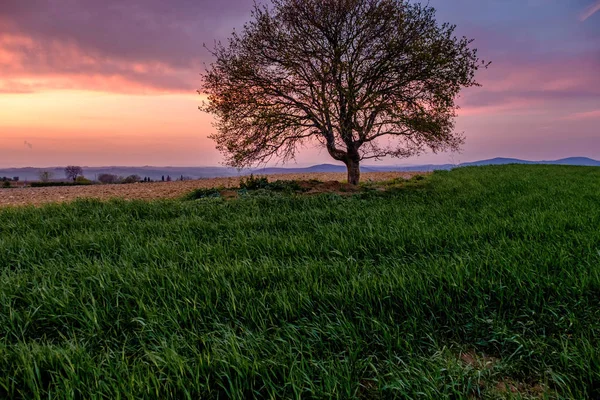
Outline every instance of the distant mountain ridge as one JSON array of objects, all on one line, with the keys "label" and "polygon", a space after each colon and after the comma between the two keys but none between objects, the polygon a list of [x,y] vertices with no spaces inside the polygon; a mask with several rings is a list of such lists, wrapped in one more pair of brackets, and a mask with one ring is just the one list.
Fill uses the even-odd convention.
[{"label": "distant mountain ridge", "polygon": [[[220,177],[238,177],[253,174],[317,173],[330,172],[345,173],[347,168],[343,165],[325,164],[321,164],[308,167],[278,167],[256,168],[240,170],[229,167],[156,167],[152,166],[132,167],[111,166],[107,167],[83,167],[84,175],[90,179],[95,179],[99,174],[107,173],[120,176],[137,175],[143,178],[148,177],[154,180],[160,180],[164,177],[170,176],[173,180],[178,179],[182,176],[187,178],[198,179]],[[365,165],[360,168],[362,172],[418,171],[446,170],[458,167],[514,164],[541,164],[587,166],[600,166],[600,161],[585,157],[570,157],[557,160],[541,161],[533,161],[510,158],[503,158],[496,158],[458,164],[428,164],[408,166],[383,166]],[[17,176],[22,180],[26,181],[37,180],[41,171],[50,171],[55,179],[64,179],[64,167],[41,168],[27,167],[25,168],[0,168],[0,177],[13,177]]]},{"label": "distant mountain ridge", "polygon": [[600,166],[600,161],[595,160],[587,157],[570,157],[557,160],[533,161],[523,160],[511,158],[496,158],[460,164],[460,166],[472,166],[495,165],[501,165],[514,163],[521,164],[539,164],[562,165],[589,166]]}]

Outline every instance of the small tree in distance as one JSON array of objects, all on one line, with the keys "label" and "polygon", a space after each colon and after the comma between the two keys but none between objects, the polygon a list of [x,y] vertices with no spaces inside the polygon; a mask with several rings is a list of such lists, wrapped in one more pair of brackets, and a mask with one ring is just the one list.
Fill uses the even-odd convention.
[{"label": "small tree in distance", "polygon": [[106,173],[102,173],[97,178],[100,183],[105,184],[113,184],[118,182],[119,180],[118,176],[117,176],[113,174]]},{"label": "small tree in distance", "polygon": [[122,183],[136,183],[141,181],[143,179],[138,175],[133,174],[133,175],[128,176],[122,180]]},{"label": "small tree in distance", "polygon": [[43,170],[45,171],[40,171],[39,176],[40,181],[43,182],[48,182],[52,179],[53,175],[51,171]]},{"label": "small tree in distance", "polygon": [[455,100],[462,88],[476,86],[475,72],[486,65],[478,56],[469,39],[454,37],[455,26],[436,22],[434,9],[408,0],[272,0],[272,7],[255,5],[251,19],[239,34],[233,33],[227,45],[218,43],[212,52],[216,60],[205,72],[200,93],[209,96],[199,109],[215,115],[217,132],[211,136],[220,151],[226,155],[226,163],[236,167],[245,167],[277,157],[285,161],[293,159],[299,146],[316,141],[326,148],[330,156],[346,165],[349,183],[358,184],[360,177],[360,161],[368,159],[380,159],[387,156],[402,158],[417,155],[429,149],[434,152],[459,149],[464,140],[462,135],[454,132]]},{"label": "small tree in distance", "polygon": [[83,171],[81,167],[79,166],[67,166],[65,169],[65,174],[66,178],[71,180],[76,181],[77,177],[81,175],[83,175]]}]

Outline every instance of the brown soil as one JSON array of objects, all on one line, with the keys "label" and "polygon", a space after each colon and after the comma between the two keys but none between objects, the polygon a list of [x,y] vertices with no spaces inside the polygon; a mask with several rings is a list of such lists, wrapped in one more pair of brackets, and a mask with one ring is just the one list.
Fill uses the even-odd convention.
[{"label": "brown soil", "polygon": [[510,393],[522,395],[526,395],[530,398],[549,398],[546,396],[551,394],[551,392],[544,384],[540,383],[525,383],[506,378],[497,383],[495,388],[497,392],[502,393]]},{"label": "brown soil", "polygon": [[485,355],[484,354],[480,355],[476,354],[473,350],[460,355],[460,359],[466,364],[471,367],[478,370],[490,369],[494,367],[494,365],[498,362],[497,358]]},{"label": "brown soil", "polygon": [[[513,394],[523,398],[530,398],[534,399],[541,398],[546,398],[553,393],[547,386],[542,383],[534,381],[528,382],[521,382],[508,377],[502,377],[491,387],[487,387],[492,393],[499,394]],[[459,358],[463,364],[480,372],[487,370],[492,370],[501,360],[497,358],[483,354],[478,354],[474,351],[469,351],[460,354]],[[486,389],[486,383],[480,379],[479,384],[482,389]],[[473,395],[473,399],[478,397]]]},{"label": "brown soil", "polygon": [[333,193],[342,194],[351,194],[357,192],[361,188],[344,182],[334,181],[316,182],[304,181],[300,182],[300,187],[306,190],[306,194]]},{"label": "brown soil", "polygon": [[[238,186],[241,179],[237,177],[219,178],[187,181],[105,185],[33,188],[29,187],[22,188],[0,189],[0,207],[5,206],[39,205],[47,203],[72,201],[79,198],[104,199],[116,198],[149,200],[154,199],[170,199],[180,197],[196,189],[220,187],[229,188]],[[308,192],[319,193],[328,191],[343,192],[350,192],[356,189],[342,181],[346,181],[346,175],[342,173],[315,173],[313,174],[291,174],[269,175],[269,180],[296,180],[301,181],[318,180],[324,183],[315,186]],[[407,179],[418,174],[422,175],[427,173],[413,172],[380,172],[376,173],[364,173],[361,177],[363,182],[374,182],[385,181],[401,177]],[[237,196],[232,193],[230,197]]]}]

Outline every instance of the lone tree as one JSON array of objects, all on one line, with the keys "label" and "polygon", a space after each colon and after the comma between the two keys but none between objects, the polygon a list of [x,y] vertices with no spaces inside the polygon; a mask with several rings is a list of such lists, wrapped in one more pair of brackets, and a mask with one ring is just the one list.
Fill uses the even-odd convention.
[{"label": "lone tree", "polygon": [[82,175],[83,171],[81,167],[79,166],[67,166],[65,169],[65,176],[69,179],[76,181],[78,176]]},{"label": "lone tree", "polygon": [[44,170],[39,172],[39,180],[42,182],[48,182],[52,179],[53,175],[54,174],[50,171]]},{"label": "lone tree", "polygon": [[359,165],[362,160],[414,156],[429,149],[435,152],[458,149],[464,140],[461,134],[454,132],[455,100],[461,88],[476,86],[475,72],[486,65],[478,56],[469,39],[454,37],[455,25],[436,23],[434,8],[401,0],[273,0],[272,6],[255,5],[251,19],[239,34],[234,32],[226,45],[217,43],[211,51],[216,60],[203,74],[203,84],[198,93],[209,96],[199,109],[215,115],[217,132],[211,135],[230,166],[243,167],[267,161],[273,157],[281,158],[284,162],[294,158],[297,148],[315,140],[325,147],[332,158],[347,165],[349,183],[358,184],[360,177]]}]

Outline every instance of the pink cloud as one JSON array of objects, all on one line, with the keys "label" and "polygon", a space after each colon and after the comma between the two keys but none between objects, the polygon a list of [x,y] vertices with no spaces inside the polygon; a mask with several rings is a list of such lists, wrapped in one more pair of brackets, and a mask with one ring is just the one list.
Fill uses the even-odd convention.
[{"label": "pink cloud", "polygon": [[559,105],[573,104],[579,102],[593,101],[600,98],[600,82],[597,78],[597,72],[600,68],[600,59],[587,56],[573,56],[558,55],[550,57],[540,58],[535,60],[519,59],[505,60],[492,64],[489,70],[481,71],[479,78],[482,87],[465,90],[458,102],[462,108],[458,115],[472,115],[506,113],[532,114],[535,112]]},{"label": "pink cloud", "polygon": [[516,59],[506,60],[495,63],[490,67],[489,74],[483,74],[483,82],[485,90],[497,92],[514,91],[529,91],[533,90],[545,92],[564,92],[568,91],[589,92],[600,94],[600,83],[597,79],[597,74],[600,67],[600,59],[592,56],[570,56],[558,54],[551,57],[539,58],[535,60]]},{"label": "pink cloud", "polygon": [[585,9],[583,13],[580,16],[580,21],[585,21],[597,12],[600,11],[600,0],[596,0],[596,2]]},{"label": "pink cloud", "polygon": [[483,115],[506,114],[506,113],[524,115],[524,114],[529,115],[539,112],[532,109],[540,103],[531,99],[521,99],[509,98],[500,103],[491,105],[478,105],[464,106],[459,109],[457,113],[459,117],[466,117]]},{"label": "pink cloud", "polygon": [[147,60],[142,62],[107,56],[100,53],[82,49],[74,43],[53,41],[48,43],[41,43],[27,36],[7,34],[0,37],[0,93],[24,93],[49,90],[72,89],[106,91],[120,93],[175,93],[180,92],[193,93],[199,83],[198,73],[201,67],[176,67],[163,62]]},{"label": "pink cloud", "polygon": [[566,120],[583,120],[596,119],[600,119],[600,109],[596,110],[584,112],[575,113],[568,116],[562,119]]}]

